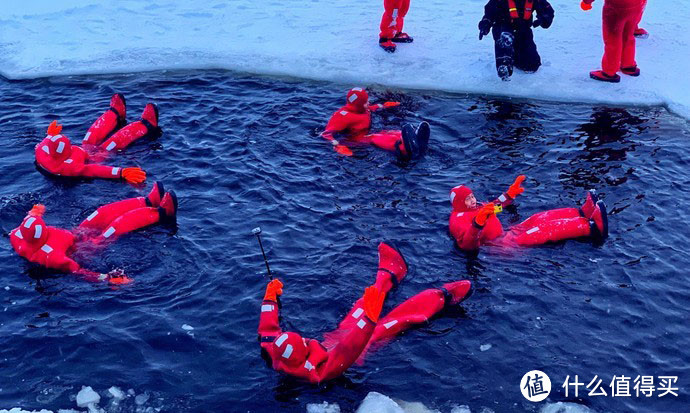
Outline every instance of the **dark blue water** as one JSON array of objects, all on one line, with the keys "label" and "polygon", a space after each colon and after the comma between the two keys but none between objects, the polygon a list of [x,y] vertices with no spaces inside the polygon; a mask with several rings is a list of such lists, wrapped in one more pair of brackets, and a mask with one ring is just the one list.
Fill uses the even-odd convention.
[{"label": "dark blue water", "polygon": [[[502,412],[539,410],[519,394],[519,380],[528,370],[539,369],[550,375],[554,388],[548,402],[566,400],[561,385],[568,374],[588,383],[597,374],[607,385],[614,375],[679,375],[680,397],[618,398],[607,397],[568,397],[599,411],[681,411],[687,409],[690,375],[689,268],[690,127],[662,108],[618,108],[519,101],[373,88],[372,99],[401,100],[402,108],[375,117],[374,129],[399,127],[403,121],[429,120],[432,128],[432,147],[425,159],[413,166],[397,165],[390,154],[371,148],[359,148],[351,159],[338,156],[316,135],[329,116],[343,101],[348,85],[256,78],[224,72],[154,73],[95,77],[67,77],[20,81],[0,80],[0,177],[0,229],[4,235],[0,248],[0,407],[51,408],[75,407],[72,397],[86,384],[102,393],[112,385],[151,396],[146,405],[168,411],[303,411],[307,403],[336,402],[349,412],[372,390],[446,411],[457,403]],[[33,148],[52,119],[59,117],[65,133],[77,143],[116,90],[127,95],[130,121],[136,119],[147,101],[159,104],[163,137],[133,145],[111,163],[143,166],[154,179],[176,190],[181,202],[177,230],[156,226],[125,237],[100,254],[84,258],[84,266],[96,270],[124,268],[137,282],[117,290],[65,276],[35,272],[11,250],[7,234],[36,202],[46,203],[48,224],[71,228],[101,204],[145,193],[124,183],[104,181],[66,182],[45,177],[33,167]],[[389,296],[386,309],[424,289],[457,279],[472,279],[477,291],[463,306],[399,338],[338,380],[317,388],[285,378],[264,365],[256,339],[258,311],[266,280],[262,258],[251,229],[261,225],[272,268],[284,281],[283,312],[287,327],[314,338],[333,328],[374,276],[378,240],[395,239],[412,267],[401,288]],[[529,176],[517,209],[500,215],[505,226],[544,209],[580,204],[585,189],[595,187],[610,208],[611,237],[601,246],[574,241],[524,251],[511,257],[484,250],[475,258],[457,251],[447,233],[449,188],[463,183],[472,187],[481,200],[500,194],[519,173]],[[122,411],[135,411],[131,398]]]}]

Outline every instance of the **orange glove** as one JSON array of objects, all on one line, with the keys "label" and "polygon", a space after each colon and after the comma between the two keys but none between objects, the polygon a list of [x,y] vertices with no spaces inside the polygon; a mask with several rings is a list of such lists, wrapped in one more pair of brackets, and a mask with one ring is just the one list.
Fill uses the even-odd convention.
[{"label": "orange glove", "polygon": [[123,168],[121,172],[121,177],[130,183],[134,184],[138,184],[143,183],[146,179],[146,175],[145,171],[138,167],[129,167],[127,168]]},{"label": "orange glove", "polygon": [[389,102],[384,102],[383,105],[386,108],[395,107],[401,105],[401,103],[399,102],[387,101]]},{"label": "orange glove", "polygon": [[592,5],[590,4],[595,0],[582,0],[580,6],[583,11],[588,11],[592,9]]},{"label": "orange glove", "polygon": [[375,323],[378,321],[386,295],[384,292],[380,292],[377,287],[373,286],[368,286],[365,290],[363,298],[364,309],[366,314],[369,319]]},{"label": "orange glove", "polygon": [[266,301],[272,301],[277,302],[277,296],[282,295],[282,291],[283,283],[277,279],[273,279],[267,285],[265,294],[264,299]]},{"label": "orange glove", "polygon": [[127,277],[121,269],[116,269],[111,271],[107,274],[108,276],[108,283],[114,285],[124,285],[133,282],[132,278]]},{"label": "orange glove", "polygon": [[48,128],[47,133],[48,135],[53,136],[60,134],[62,127],[63,126],[58,124],[57,120],[53,120],[55,121],[52,121]]},{"label": "orange glove", "polygon": [[526,179],[525,175],[521,175],[516,178],[514,182],[509,188],[507,192],[507,194],[510,198],[515,199],[516,197],[524,192],[524,188],[521,186],[522,182]]},{"label": "orange glove", "polygon": [[495,214],[495,203],[488,203],[480,208],[478,213],[475,218],[475,223],[481,227],[485,225],[490,216]]}]

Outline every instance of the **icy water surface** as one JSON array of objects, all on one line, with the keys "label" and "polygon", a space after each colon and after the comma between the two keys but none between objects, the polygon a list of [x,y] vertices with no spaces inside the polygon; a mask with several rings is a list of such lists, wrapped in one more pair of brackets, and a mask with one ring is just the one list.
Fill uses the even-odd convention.
[{"label": "icy water surface", "polygon": [[[0,172],[0,231],[0,407],[51,408],[75,407],[72,397],[85,384],[102,393],[112,385],[151,396],[145,405],[168,411],[304,411],[306,403],[335,402],[349,412],[372,390],[447,411],[457,404],[468,404],[474,412],[486,407],[498,412],[535,411],[541,407],[524,399],[518,389],[523,373],[536,368],[550,375],[554,388],[548,401],[577,400],[560,387],[568,374],[588,383],[598,374],[609,396],[579,398],[596,411],[681,411],[688,407],[690,328],[688,323],[690,160],[688,124],[659,108],[614,108],[504,100],[373,88],[372,99],[401,100],[402,108],[374,116],[374,129],[397,128],[405,121],[429,120],[432,128],[432,146],[426,158],[415,165],[399,166],[388,152],[361,147],[351,159],[339,156],[316,134],[342,102],[349,85],[258,78],[214,71],[55,78],[0,82]],[[377,242],[395,239],[412,267],[401,288],[388,296],[386,309],[424,289],[459,279],[471,279],[477,291],[462,307],[400,337],[337,380],[317,388],[282,376],[264,365],[255,336],[265,279],[261,255],[251,229],[261,225],[272,268],[284,281],[283,314],[286,327],[316,338],[334,327],[375,274]],[[35,272],[11,250],[8,235],[34,203],[46,203],[48,224],[71,228],[101,204],[144,194],[154,180],[161,180],[181,198],[177,231],[158,226],[123,237],[101,254],[81,258],[86,267],[103,271],[120,267],[137,280],[133,285],[118,289],[86,283],[72,277]],[[499,216],[506,226],[541,210],[581,203],[585,189],[595,187],[610,208],[611,236],[602,247],[575,241],[503,255],[485,248],[476,258],[457,251],[448,235],[449,188],[465,183],[483,200],[502,193],[518,174],[527,174],[526,189],[515,210],[506,210]],[[135,144],[110,163],[125,165],[139,164],[149,172],[148,187],[138,189],[116,181],[60,181],[40,174],[33,165],[33,148],[52,119],[59,117],[73,143],[80,141],[91,122],[102,113],[114,91],[127,95],[129,120],[135,120],[148,100],[159,104],[163,137]],[[631,384],[636,375],[679,376],[680,397],[635,397]],[[632,398],[612,398],[608,385],[614,375],[630,376]],[[131,399],[123,411],[136,409]]]}]

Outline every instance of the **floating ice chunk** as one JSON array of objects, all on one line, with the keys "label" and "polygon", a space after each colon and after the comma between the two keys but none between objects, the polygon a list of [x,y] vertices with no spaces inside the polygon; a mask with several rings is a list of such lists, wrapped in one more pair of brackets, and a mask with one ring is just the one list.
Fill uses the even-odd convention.
[{"label": "floating ice chunk", "polygon": [[480,351],[484,352],[492,348],[492,344],[484,344],[480,346]]},{"label": "floating ice chunk", "polygon": [[459,405],[461,406],[457,406],[453,407],[450,413],[471,413],[469,406],[465,405]]},{"label": "floating ice chunk", "polygon": [[330,404],[324,401],[324,402],[320,404],[312,403],[307,405],[307,413],[340,413],[341,411],[339,405],[336,403]]},{"label": "floating ice chunk", "polygon": [[96,392],[89,386],[83,386],[77,395],[76,400],[78,407],[87,407],[92,404],[98,404],[100,401],[100,395]]},{"label": "floating ice chunk", "polygon": [[0,413],[53,413],[52,411],[46,410],[27,411],[17,407],[16,407],[9,410],[4,409],[0,409]]},{"label": "floating ice chunk", "polygon": [[190,331],[194,330],[194,327],[191,326],[187,324],[183,324],[182,327],[182,329],[186,331]]},{"label": "floating ice chunk", "polygon": [[378,392],[369,392],[356,411],[356,413],[367,413],[371,412],[382,413],[405,413],[402,407],[390,398]]},{"label": "floating ice chunk", "polygon": [[10,288],[9,286],[5,286],[4,288],[7,292],[8,290],[9,292]]},{"label": "floating ice chunk", "polygon": [[116,400],[123,400],[126,396],[124,392],[120,389],[118,387],[112,386],[112,387],[108,389],[109,394]]},{"label": "floating ice chunk", "polygon": [[145,393],[143,394],[137,395],[135,398],[135,403],[140,406],[144,404],[148,401],[149,397],[149,395]]}]

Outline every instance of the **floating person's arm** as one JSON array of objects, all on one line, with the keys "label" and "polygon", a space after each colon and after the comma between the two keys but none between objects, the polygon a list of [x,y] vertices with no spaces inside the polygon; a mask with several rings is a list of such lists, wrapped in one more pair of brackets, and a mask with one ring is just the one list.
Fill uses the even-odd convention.
[{"label": "floating person's arm", "polygon": [[45,261],[44,265],[48,268],[70,273],[78,276],[89,282],[107,282],[111,284],[129,284],[132,280],[125,275],[121,270],[114,270],[108,273],[102,273],[96,272],[83,268],[75,261],[67,256],[62,252],[55,250],[49,252]]},{"label": "floating person's arm", "polygon": [[258,329],[259,340],[261,344],[262,348],[268,349],[272,343],[282,332],[279,323],[279,307],[278,296],[282,295],[282,282],[277,279],[273,279],[267,285],[264,298],[261,307],[261,312]]},{"label": "floating person's arm", "polygon": [[537,27],[541,26],[542,28],[547,29],[551,26],[554,18],[555,13],[554,10],[548,1],[549,0],[539,0],[535,2],[536,19],[533,22],[533,27]]},{"label": "floating person's arm", "polygon": [[130,183],[135,184],[143,183],[146,179],[146,175],[145,171],[138,167],[131,167],[123,168],[97,164],[85,164],[80,172],[80,176],[89,177],[111,179],[123,179]]},{"label": "floating person's arm", "polygon": [[496,205],[493,203],[489,203],[480,208],[471,225],[466,229],[461,238],[457,239],[456,241],[459,248],[464,250],[471,251],[479,249],[480,245],[480,235],[487,221],[496,211]]},{"label": "floating person's arm", "polygon": [[509,188],[509,189],[496,199],[492,202],[503,207],[508,206],[512,204],[516,197],[524,192],[524,187],[521,186],[523,181],[526,179],[525,175],[519,175],[515,180],[513,184]]},{"label": "floating person's arm", "polygon": [[328,358],[317,370],[319,381],[329,380],[338,377],[354,363],[365,348],[374,332],[386,295],[384,292],[380,292],[374,285],[366,288],[363,298],[363,303],[364,311],[359,315],[359,319],[352,329],[339,341],[337,345],[328,352]]},{"label": "floating person's arm", "polygon": [[400,106],[401,104],[400,102],[390,101],[386,101],[386,102],[378,104],[370,105],[368,107],[369,110],[373,112],[385,108],[390,108]]}]

